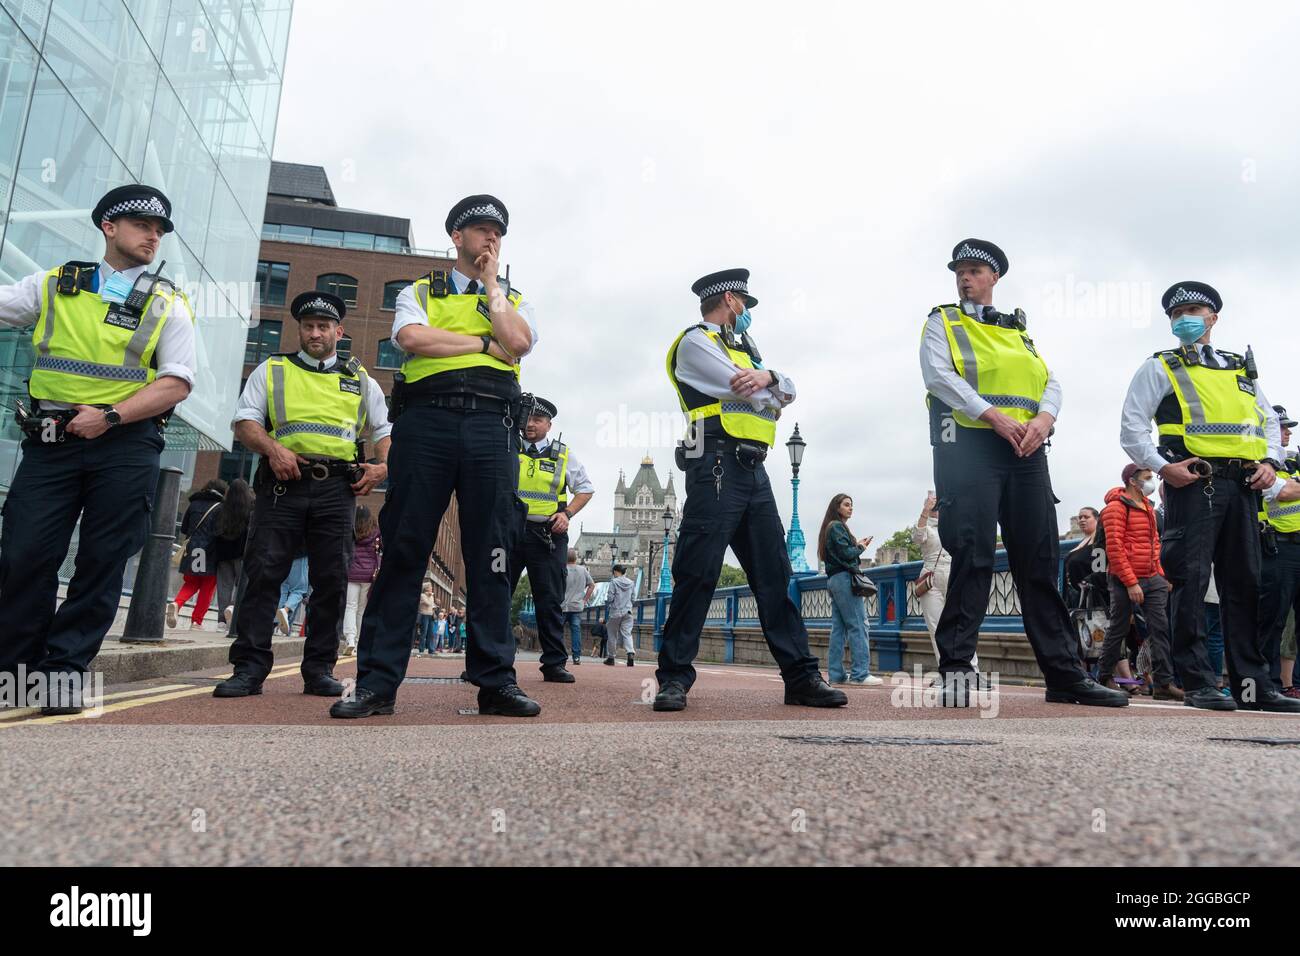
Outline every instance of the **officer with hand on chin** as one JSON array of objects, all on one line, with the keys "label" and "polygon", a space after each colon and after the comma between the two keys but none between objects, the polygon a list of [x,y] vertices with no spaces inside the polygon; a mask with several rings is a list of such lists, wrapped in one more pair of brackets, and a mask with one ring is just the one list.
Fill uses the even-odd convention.
[{"label": "officer with hand on chin", "polygon": [[[1184,686],[1184,705],[1205,709],[1300,712],[1300,701],[1283,696],[1272,684],[1260,631],[1259,590],[1261,572],[1260,497],[1269,504],[1282,494],[1287,482],[1278,476],[1282,447],[1277,413],[1265,398],[1250,357],[1214,349],[1209,342],[1223,304],[1220,294],[1205,282],[1183,281],[1168,288],[1161,302],[1181,347],[1158,352],[1142,363],[1128,390],[1121,418],[1121,444],[1134,463],[1159,473],[1165,482],[1166,519],[1162,542],[1162,564],[1172,585],[1172,647],[1175,666]],[[1212,565],[1219,594],[1231,699],[1221,696],[1208,658],[1203,604]],[[1159,445],[1151,442],[1150,423],[1156,421]]]},{"label": "officer with hand on chin", "polygon": [[[111,190],[97,202],[90,218],[106,245],[100,262],[72,261],[0,288],[0,326],[33,328],[35,362],[29,382],[30,406],[19,408],[23,455],[4,505],[0,550],[0,673],[41,671],[56,679],[83,674],[96,656],[117,612],[126,563],[146,542],[167,416],[190,392],[196,370],[194,320],[187,298],[157,271],[148,271],[166,234],[173,232],[170,201],[157,188],[132,184]],[[76,566],[64,603],[55,612],[59,571],[79,517],[81,522]],[[47,701],[46,713],[76,713],[83,704],[74,690],[72,698]]]},{"label": "officer with hand on chin", "polygon": [[[263,456],[254,480],[256,499],[242,570],[241,594],[233,627],[237,634],[229,655],[235,674],[215,687],[213,697],[230,698],[258,695],[273,663],[272,635],[281,587],[296,556],[306,551],[310,593],[302,671],[305,694],[339,698],[344,686],[333,677],[347,592],[347,573],[354,545],[355,496],[366,494],[386,478],[390,427],[384,392],[354,357],[343,362],[336,352],[347,307],[340,297],[312,290],[296,297],[289,308],[299,327],[300,350],[271,357],[251,372],[239,400],[232,427],[239,442]],[[362,438],[367,435],[375,443],[375,462],[361,461]]]},{"label": "officer with hand on chin", "polygon": [[663,633],[657,677],[660,688],[653,705],[655,711],[683,711],[696,676],[693,663],[728,545],[736,553],[753,591],[763,632],[785,684],[784,703],[814,707],[838,707],[847,704],[846,694],[827,685],[810,650],[802,615],[787,593],[792,571],[785,544],[784,531],[763,461],[775,440],[778,411],[795,400],[791,379],[763,367],[758,349],[747,331],[758,300],[748,292],[749,269],[729,269],[706,276],[693,283],[703,321],[686,328],[673,342],[667,354],[666,370],[690,423],[687,442],[678,445],[677,465],[686,471],[686,499],[672,566],[673,596]]},{"label": "officer with hand on chin", "polygon": [[1073,627],[1057,585],[1059,546],[1057,516],[1044,444],[1061,409],[1062,390],[1027,334],[1024,312],[1000,313],[992,306],[993,289],[1010,268],[1006,255],[994,243],[971,238],[955,245],[948,267],[954,274],[960,303],[937,306],[925,321],[920,358],[929,409],[941,544],[952,555],[948,591],[936,631],[944,705],[966,706],[977,678],[971,664],[986,611],[994,569],[997,529],[1000,524],[1010,569],[1020,600],[1026,634],[1047,684],[1046,702],[1122,707],[1128,705],[1128,694],[1096,684],[1083,670]]}]

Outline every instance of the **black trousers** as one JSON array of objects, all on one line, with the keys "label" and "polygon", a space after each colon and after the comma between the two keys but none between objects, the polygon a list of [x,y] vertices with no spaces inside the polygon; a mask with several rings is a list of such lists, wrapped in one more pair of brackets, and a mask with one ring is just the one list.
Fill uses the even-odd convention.
[{"label": "black trousers", "polygon": [[1282,691],[1281,668],[1281,638],[1289,614],[1294,611],[1300,616],[1300,541],[1277,540],[1275,551],[1263,553],[1260,598],[1260,627],[1263,643],[1263,651],[1268,663],[1270,678],[1276,690]]},{"label": "black trousers", "polygon": [[1260,634],[1260,601],[1261,549],[1258,525],[1258,494],[1235,482],[1218,479],[1209,484],[1202,479],[1180,489],[1166,485],[1166,523],[1162,541],[1161,562],[1174,588],[1172,596],[1172,647],[1175,666],[1186,691],[1217,687],[1217,676],[1208,663],[1204,601],[1212,566],[1218,590],[1230,691],[1239,702],[1246,693],[1252,702],[1269,683],[1269,670]]},{"label": "black trousers", "polygon": [[988,604],[994,569],[997,528],[1001,528],[1011,573],[1018,593],[1026,633],[1048,687],[1062,687],[1084,679],[1078,640],[1057,585],[1059,546],[1057,518],[1046,453],[1043,447],[1027,458],[1018,458],[1010,444],[991,430],[968,428],[944,420],[939,408],[931,408],[935,490],[939,502],[939,539],[952,558],[944,609],[937,624],[935,637],[941,673],[968,671]]},{"label": "black trousers", "polygon": [[526,521],[510,556],[510,592],[512,596],[524,569],[527,569],[535,609],[541,654],[541,669],[563,667],[569,659],[564,637],[562,607],[565,590],[565,567],[567,562],[568,534],[552,534],[546,524]]},{"label": "black trousers", "polygon": [[[164,441],[160,429],[150,420],[119,426],[89,440],[68,435],[63,443],[47,444],[27,438],[22,445],[23,454],[4,505],[0,545],[0,672],[15,672],[18,665],[50,673],[84,672],[98,653],[118,609],[125,566],[146,540]],[[56,610],[59,568],[65,559],[78,516],[81,520],[78,550],[65,602]]]},{"label": "black trousers", "polygon": [[336,661],[347,592],[347,573],[354,546],[355,497],[346,478],[341,476],[318,481],[307,480],[285,483],[286,493],[277,498],[273,493],[273,482],[258,487],[242,569],[235,626],[236,636],[228,657],[236,672],[249,674],[263,681],[273,666],[272,637],[281,588],[294,560],[306,548],[310,594],[307,604],[307,623],[301,674],[307,680],[332,673]]},{"label": "black trousers", "polygon": [[[766,471],[761,463],[753,471],[743,466],[731,452],[720,455],[710,450],[700,457],[688,459],[686,474],[686,500],[672,567],[673,588],[668,617],[664,626],[656,676],[660,685],[673,680],[690,689],[696,678],[694,662],[727,547],[731,547],[744,569],[755,598],[765,638],[787,684],[797,684],[819,672],[818,660],[809,650],[808,636],[799,610],[787,593],[792,571],[786,548],[784,531]],[[721,493],[715,491],[714,464],[722,468]],[[609,635],[611,649],[618,635]]]},{"label": "black trousers", "polygon": [[510,558],[527,512],[517,495],[519,432],[505,425],[501,412],[469,411],[414,405],[407,408],[394,425],[389,460],[389,491],[379,521],[385,551],[380,570],[371,590],[358,642],[358,685],[384,698],[394,698],[408,667],[422,581],[451,493],[457,496],[466,582],[466,668],[470,681],[489,691],[517,681],[514,670],[515,643],[510,624]]}]

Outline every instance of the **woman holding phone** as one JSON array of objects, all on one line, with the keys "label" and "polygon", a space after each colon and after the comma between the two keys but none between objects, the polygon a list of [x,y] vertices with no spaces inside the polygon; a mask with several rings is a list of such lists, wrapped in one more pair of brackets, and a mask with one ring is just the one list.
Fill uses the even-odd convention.
[{"label": "woman holding phone", "polygon": [[[853,503],[849,495],[840,493],[831,498],[819,533],[818,556],[824,563],[832,605],[832,614],[828,656],[828,675],[831,683],[869,686],[882,684],[884,680],[870,674],[870,658],[869,639],[862,598],[852,593],[853,572],[858,571],[860,555],[872,541],[871,536],[855,540],[846,523],[853,513]],[[844,669],[844,652],[846,636],[851,656],[851,673],[847,678]]]}]

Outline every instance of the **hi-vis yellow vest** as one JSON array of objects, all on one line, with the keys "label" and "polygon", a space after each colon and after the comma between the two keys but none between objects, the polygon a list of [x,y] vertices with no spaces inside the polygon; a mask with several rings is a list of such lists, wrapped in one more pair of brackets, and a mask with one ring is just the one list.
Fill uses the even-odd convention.
[{"label": "hi-vis yellow vest", "polygon": [[1254,383],[1245,373],[1244,360],[1232,353],[1219,352],[1233,367],[1220,369],[1186,362],[1181,351],[1171,350],[1155,354],[1170,380],[1180,413],[1177,420],[1164,420],[1158,414],[1157,427],[1160,439],[1183,445],[1192,456],[1216,458],[1237,458],[1254,461],[1268,456],[1268,448],[1264,426],[1266,419],[1256,400]]},{"label": "hi-vis yellow vest", "polygon": [[[1284,533],[1293,533],[1300,532],[1300,501],[1282,502],[1276,500],[1264,502],[1264,507],[1260,516],[1261,521],[1265,521],[1278,531]],[[1284,462],[1284,469],[1278,471],[1279,477],[1285,480],[1296,480],[1300,475],[1300,462],[1293,458]]]},{"label": "hi-vis yellow vest", "polygon": [[[152,366],[156,345],[177,301],[186,303],[180,321],[193,321],[184,295],[166,280],[158,278],[138,314],[120,304],[103,300],[98,293],[74,285],[72,294],[58,293],[60,267],[46,273],[41,294],[41,311],[31,338],[36,356],[29,384],[31,397],[75,404],[112,405],[123,401],[156,379],[156,371]],[[85,274],[97,264],[71,262],[61,269],[79,269]]]},{"label": "hi-vis yellow vest", "polygon": [[[492,331],[487,295],[443,294],[451,289],[451,278],[448,272],[435,271],[416,281],[412,290],[417,303],[425,312],[430,326],[461,334],[474,336],[491,335]],[[518,380],[521,366],[508,364],[486,353],[475,353],[437,358],[423,355],[408,354],[402,368],[406,383],[410,384],[440,372],[477,367],[485,367],[511,373]],[[515,291],[508,298],[512,306],[518,308],[523,296]]]},{"label": "hi-vis yellow vest", "polygon": [[527,506],[529,516],[551,516],[567,505],[567,470],[569,450],[566,444],[553,441],[546,449],[533,456],[522,450],[519,454],[520,467],[517,495]]},{"label": "hi-vis yellow vest", "polygon": [[741,369],[751,369],[755,367],[748,353],[743,350],[728,347],[721,334],[710,329],[700,323],[686,329],[675,338],[667,354],[666,363],[667,373],[677,393],[682,410],[687,413],[691,424],[716,418],[727,435],[744,440],[761,442],[769,446],[774,445],[778,410],[771,408],[755,409],[749,401],[717,398],[705,395],[680,383],[675,373],[677,351],[683,336],[697,327]]},{"label": "hi-vis yellow vest", "polygon": [[[1016,421],[1027,423],[1035,417],[1049,378],[1048,368],[1025,333],[1018,329],[983,323],[967,315],[956,305],[937,306],[942,318],[955,371],[987,402]],[[963,427],[990,429],[991,425],[953,409],[954,420]]]},{"label": "hi-vis yellow vest", "polygon": [[268,434],[291,451],[303,455],[354,461],[357,457],[356,441],[367,423],[368,374],[355,360],[346,363],[338,362],[329,372],[310,371],[294,363],[289,355],[279,355],[267,361],[267,407],[271,425]]}]

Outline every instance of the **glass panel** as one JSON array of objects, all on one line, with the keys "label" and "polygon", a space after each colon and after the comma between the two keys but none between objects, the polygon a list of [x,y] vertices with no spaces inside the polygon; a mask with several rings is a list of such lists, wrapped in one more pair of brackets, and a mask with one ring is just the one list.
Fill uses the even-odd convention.
[{"label": "glass panel", "polygon": [[310,239],[312,232],[311,228],[302,226],[283,224],[279,226],[279,234],[282,239],[295,240],[293,239],[303,240]]},{"label": "glass panel", "polygon": [[280,350],[280,343],[283,323],[278,320],[264,320],[248,330],[244,360],[245,365],[257,365]]},{"label": "glass panel", "polygon": [[[167,78],[160,78],[155,99],[145,159],[143,180],[161,188],[171,199],[176,230],[192,249],[203,250],[212,209],[212,199],[216,176],[215,165]],[[256,257],[249,260],[250,271]]]},{"label": "glass panel", "polygon": [[265,215],[266,193],[270,171],[270,157],[250,117],[245,101],[236,84],[232,84],[227,93],[227,107],[218,158],[218,163],[225,178],[250,223],[259,225]]},{"label": "glass panel", "polygon": [[293,4],[292,0],[250,0],[245,5],[244,22],[254,19],[259,23],[266,39],[274,62],[280,68],[285,62]]},{"label": "glass panel", "polygon": [[[34,85],[38,58],[35,47],[22,36],[17,26],[7,17],[0,14],[0,50],[4,51],[0,64],[0,238],[3,238],[13,185],[13,173],[18,157],[24,121]],[[0,275],[0,282],[7,283],[15,281],[20,276]]]},{"label": "glass panel", "polygon": [[167,32],[171,0],[131,0],[129,11],[157,59],[161,59]]},{"label": "glass panel", "polygon": [[412,284],[409,280],[398,280],[398,281],[386,283],[384,287],[382,309],[395,309],[397,298],[402,289]]},{"label": "glass panel", "polygon": [[350,336],[344,335],[339,341],[336,351],[340,361],[347,361],[351,356],[351,348],[352,340]]},{"label": "glass panel", "polygon": [[371,250],[374,246],[374,235],[369,233],[353,232],[349,231],[345,233],[344,244],[344,248],[354,249]]},{"label": "glass panel", "polygon": [[0,0],[0,7],[9,13],[34,45],[38,47],[41,42],[50,6],[50,0]]},{"label": "glass panel", "polygon": [[229,93],[233,86],[233,77],[217,43],[214,33],[197,0],[173,0],[162,58],[162,69],[192,122],[198,130],[208,150],[215,156],[222,140]]},{"label": "glass panel", "polygon": [[241,298],[247,302],[248,309],[243,311],[246,316],[251,309],[252,289],[260,239],[246,219],[224,181],[218,178],[214,196],[206,247],[203,256],[204,267],[218,283],[230,283],[243,288],[244,292],[229,297],[238,305]]},{"label": "glass panel", "polygon": [[262,305],[284,306],[286,300],[287,284],[289,269],[288,264],[259,261],[257,265],[257,280]]},{"label": "glass panel", "polygon": [[403,353],[397,347],[392,344],[391,339],[384,339],[379,342],[377,353],[376,368],[383,369],[396,369],[401,367]]},{"label": "glass panel", "polygon": [[336,247],[342,247],[343,243],[344,235],[343,231],[314,228],[311,231],[312,244]]},{"label": "glass panel", "polygon": [[206,19],[214,32],[216,41],[227,61],[233,64],[235,60],[234,51],[238,43],[239,22],[241,10],[241,0],[202,0],[201,4],[204,10]]},{"label": "glass panel", "polygon": [[407,250],[406,240],[396,237],[379,235],[375,237],[375,251],[400,252]]},{"label": "glass panel", "polygon": [[262,228],[262,237],[268,239],[274,239],[278,237],[280,228],[279,224],[271,223],[263,223]]},{"label": "glass panel", "polygon": [[46,65],[41,66],[37,75],[13,193],[0,270],[11,276],[25,275],[71,259],[94,260],[103,255],[102,233],[90,222],[90,211],[107,189],[132,180],[130,174]]},{"label": "glass panel", "polygon": [[[121,0],[54,0],[42,53],[46,61],[89,117],[134,175],[139,175],[152,96],[158,73],[157,61]],[[87,35],[95,37],[95,44],[87,43]]]},{"label": "glass panel", "polygon": [[356,306],[358,287],[356,278],[341,274],[326,274],[318,277],[316,285],[316,290],[330,292],[339,296],[349,306]]}]

